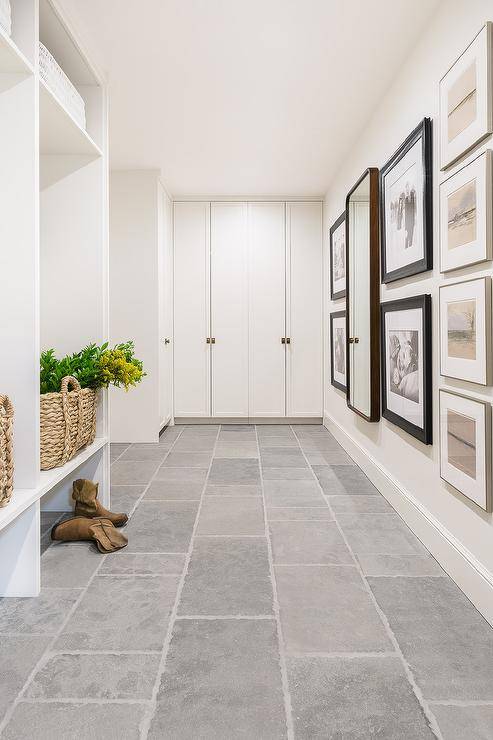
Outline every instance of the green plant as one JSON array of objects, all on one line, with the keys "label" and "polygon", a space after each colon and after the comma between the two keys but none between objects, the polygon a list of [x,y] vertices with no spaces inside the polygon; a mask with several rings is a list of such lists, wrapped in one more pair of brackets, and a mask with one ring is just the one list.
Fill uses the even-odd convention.
[{"label": "green plant", "polygon": [[95,390],[112,385],[127,389],[138,384],[146,374],[141,361],[134,357],[134,342],[128,341],[110,348],[107,342],[102,345],[90,344],[79,352],[72,355],[68,355],[58,360],[53,349],[46,350],[41,355],[40,368],[40,393],[60,392],[62,378],[68,375],[74,376],[79,382],[82,388],[91,388]]}]

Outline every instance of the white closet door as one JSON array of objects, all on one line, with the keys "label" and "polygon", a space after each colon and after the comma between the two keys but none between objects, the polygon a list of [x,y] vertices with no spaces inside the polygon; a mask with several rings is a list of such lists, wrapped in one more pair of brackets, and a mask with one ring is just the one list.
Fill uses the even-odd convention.
[{"label": "white closet door", "polygon": [[211,410],[210,395],[210,345],[206,344],[206,338],[210,336],[209,291],[210,283],[209,242],[210,232],[210,203],[174,203],[174,415],[178,417],[191,417],[210,416]]},{"label": "white closet door", "polygon": [[247,252],[247,205],[242,203],[211,203],[211,336],[216,340],[212,347],[212,410],[214,416],[225,417],[248,417],[248,275]]},{"label": "white closet door", "polygon": [[285,203],[249,203],[249,251],[250,273],[249,330],[249,382],[250,386],[249,401],[250,416],[265,417],[285,417],[285,368],[286,356],[285,345],[281,343],[281,338],[286,336],[285,329],[285,262],[286,258],[285,223]]},{"label": "white closet door", "polygon": [[286,332],[291,341],[286,350],[287,360],[287,415],[295,417],[322,417],[322,204],[314,202],[286,203],[287,215],[287,295],[287,323]]},{"label": "white closet door", "polygon": [[173,335],[173,217],[172,204],[168,195],[164,192],[164,266],[163,287],[164,291],[163,302],[164,317],[163,326],[162,346],[164,351],[164,361],[162,367],[163,376],[161,380],[164,398],[163,403],[164,419],[167,424],[173,415],[173,352],[174,348]]}]

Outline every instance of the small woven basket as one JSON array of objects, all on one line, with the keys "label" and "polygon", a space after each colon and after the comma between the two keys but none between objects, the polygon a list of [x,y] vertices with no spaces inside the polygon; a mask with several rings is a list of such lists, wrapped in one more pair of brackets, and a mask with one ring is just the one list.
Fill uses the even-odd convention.
[{"label": "small woven basket", "polygon": [[42,394],[40,398],[40,428],[41,470],[46,470],[63,465],[73,457],[77,451],[94,440],[96,429],[96,392],[91,389],[81,389],[79,382],[73,376],[66,376],[61,382],[61,392]]},{"label": "small woven basket", "polygon": [[9,398],[4,395],[0,395],[0,508],[6,506],[9,502],[11,498],[13,490],[13,472],[14,468],[13,451],[13,421],[14,413],[13,406]]}]

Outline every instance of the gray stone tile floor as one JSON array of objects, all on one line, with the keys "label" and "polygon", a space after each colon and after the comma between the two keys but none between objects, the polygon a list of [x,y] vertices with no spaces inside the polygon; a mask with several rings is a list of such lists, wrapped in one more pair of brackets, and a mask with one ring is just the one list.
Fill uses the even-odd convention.
[{"label": "gray stone tile floor", "polygon": [[313,738],[411,740],[436,737],[445,740],[491,740],[493,736],[493,630],[486,622],[331,435],[322,426],[181,425],[164,431],[159,444],[112,444],[112,509],[129,513],[127,549],[105,557],[90,543],[50,543],[50,529],[64,514],[46,511],[41,515],[42,591],[37,599],[0,599],[0,737],[21,740],[167,738],[171,740]]}]

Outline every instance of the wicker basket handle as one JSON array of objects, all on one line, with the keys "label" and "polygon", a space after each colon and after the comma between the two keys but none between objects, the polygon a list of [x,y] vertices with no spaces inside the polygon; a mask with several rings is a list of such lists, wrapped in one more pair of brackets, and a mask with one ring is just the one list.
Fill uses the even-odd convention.
[{"label": "wicker basket handle", "polygon": [[8,396],[0,394],[0,414],[4,415],[8,419],[13,418],[14,414],[14,410],[13,405]]},{"label": "wicker basket handle", "polygon": [[81,415],[81,399],[80,395],[81,387],[79,382],[74,376],[65,376],[61,382],[62,405],[65,424],[65,431],[64,448],[61,465],[64,465],[69,459],[71,450],[70,441],[71,432],[70,425],[70,419],[68,405],[68,399],[69,387],[72,386],[74,391],[77,393],[78,415],[78,427],[80,427]]},{"label": "wicker basket handle", "polygon": [[61,382],[61,393],[66,394],[69,390],[69,386],[72,386],[72,389],[76,391],[80,391],[81,387],[79,381],[73,376],[65,376]]}]

